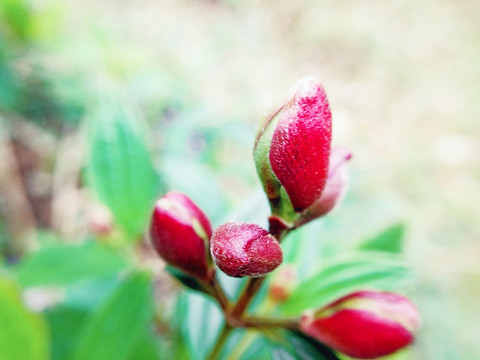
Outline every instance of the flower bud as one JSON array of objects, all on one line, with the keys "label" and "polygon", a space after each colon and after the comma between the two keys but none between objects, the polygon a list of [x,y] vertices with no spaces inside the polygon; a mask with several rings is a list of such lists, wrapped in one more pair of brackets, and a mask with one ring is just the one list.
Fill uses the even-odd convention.
[{"label": "flower bud", "polygon": [[298,280],[296,269],[293,265],[284,265],[277,270],[274,274],[271,282],[269,288],[269,296],[272,301],[276,303],[282,303],[287,300],[297,284]]},{"label": "flower bud", "polygon": [[205,214],[184,194],[177,192],[170,192],[157,201],[152,216],[150,230],[150,236],[154,247],[158,253],[166,262],[190,275],[205,281],[210,280],[214,273],[214,267],[210,256],[209,247],[209,240],[212,234],[211,224]]},{"label": "flower bud", "polygon": [[114,229],[113,217],[108,207],[98,203],[94,203],[89,206],[87,210],[88,224],[89,231],[94,235],[100,237],[106,237],[110,235]]},{"label": "flower bud", "polygon": [[304,333],[349,356],[361,359],[372,359],[390,354],[410,344],[414,339],[413,332],[419,328],[420,322],[419,315],[414,305],[405,297],[392,293],[369,291],[362,291],[353,293],[338,300],[314,313],[307,313],[301,318],[300,328]]},{"label": "flower bud", "polygon": [[339,205],[343,200],[347,191],[349,180],[347,165],[347,162],[352,156],[351,152],[345,147],[334,147],[331,152],[328,178],[324,189],[320,197],[315,202],[315,203],[302,213],[296,222],[297,227],[317,218],[325,215]]},{"label": "flower bud", "polygon": [[[311,206],[321,195],[328,177],[329,161],[331,141],[331,113],[324,89],[316,79],[308,78],[299,81],[293,95],[264,125],[257,137],[254,154],[257,170],[272,207],[273,213],[285,217],[289,208],[296,212],[302,212]],[[282,194],[282,188],[286,195]]]},{"label": "flower bud", "polygon": [[223,224],[214,231],[211,241],[211,250],[212,256],[217,266],[226,274],[233,277],[242,277],[246,276],[255,277],[260,277],[272,271],[281,264],[283,257],[281,247],[277,240],[264,229],[257,225],[248,223],[236,222]]}]

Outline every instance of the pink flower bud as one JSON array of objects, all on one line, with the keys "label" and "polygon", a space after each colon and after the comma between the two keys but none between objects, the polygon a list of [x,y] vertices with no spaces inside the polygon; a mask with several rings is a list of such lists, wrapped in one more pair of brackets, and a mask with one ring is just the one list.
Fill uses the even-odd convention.
[{"label": "pink flower bud", "polygon": [[184,194],[177,192],[170,192],[157,201],[152,215],[150,231],[150,236],[154,247],[161,257],[168,263],[195,277],[208,281],[214,275],[214,269],[209,250],[209,240],[212,234],[211,224],[205,214]]},{"label": "pink flower bud", "polygon": [[260,277],[270,272],[280,265],[283,257],[281,248],[277,240],[265,230],[259,226],[254,224],[237,222],[223,224],[214,231],[211,241],[211,250],[214,261],[221,270],[228,275],[234,277],[242,277],[246,276],[255,277]]},{"label": "pink flower bud", "polygon": [[341,203],[346,194],[349,181],[347,162],[352,156],[351,152],[346,147],[334,147],[331,153],[328,178],[324,189],[320,197],[316,200],[314,204],[301,214],[296,223],[297,227],[310,221],[327,214]]},{"label": "pink flower bud", "polygon": [[288,299],[298,282],[298,278],[295,266],[289,265],[283,265],[273,274],[273,278],[270,284],[269,289],[269,296],[272,301],[276,303],[281,303]]},{"label": "pink flower bud", "polygon": [[88,221],[88,225],[90,232],[96,236],[101,237],[106,237],[110,235],[114,229],[113,217],[108,207],[101,204],[96,203],[92,203],[87,210]]},{"label": "pink flower bud", "polygon": [[310,78],[305,78],[298,83],[292,97],[268,120],[261,130],[257,139],[254,152],[257,169],[266,193],[271,203],[273,212],[284,217],[285,205],[282,196],[282,188],[286,193],[290,202],[289,206],[296,212],[302,212],[311,206],[320,196],[326,184],[328,175],[331,139],[331,113],[324,89],[316,79]]},{"label": "pink flower bud", "polygon": [[306,313],[301,320],[300,328],[304,333],[349,356],[361,359],[372,359],[390,354],[410,344],[414,339],[413,332],[419,328],[420,322],[419,315],[414,305],[405,297],[392,293],[369,291],[363,291],[353,293],[338,300],[314,313]]}]

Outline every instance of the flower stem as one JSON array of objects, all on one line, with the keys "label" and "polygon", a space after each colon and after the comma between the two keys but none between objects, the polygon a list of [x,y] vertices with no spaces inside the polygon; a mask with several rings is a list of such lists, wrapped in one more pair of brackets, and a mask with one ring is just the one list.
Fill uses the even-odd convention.
[{"label": "flower stem", "polygon": [[[244,313],[265,279],[265,277],[258,278],[249,278],[248,282],[240,296],[231,313],[232,317],[241,317]],[[291,230],[285,223],[276,218],[270,217],[270,233],[280,242],[285,235]]]},{"label": "flower stem", "polygon": [[292,330],[297,330],[299,326],[300,320],[299,318],[289,318],[279,319],[269,318],[251,317],[247,317],[243,319],[242,318],[242,322],[245,327],[266,328],[273,327],[277,327],[284,328]]},{"label": "flower stem", "polygon": [[[298,329],[299,323],[299,319],[274,319],[251,317],[244,318],[243,316],[249,305],[260,288],[266,277],[253,278],[249,278],[247,283],[236,303],[232,306],[225,294],[215,275],[209,283],[211,287],[211,294],[217,301],[225,314],[226,322],[218,337],[213,349],[207,358],[210,360],[216,360],[220,354],[222,348],[233,328],[237,326],[248,328],[259,328],[280,327],[290,329]],[[270,233],[280,242],[282,239],[292,228],[280,219],[274,218],[270,218]]]},{"label": "flower stem", "polygon": [[248,282],[240,296],[231,313],[232,316],[237,318],[242,316],[255,295],[265,279],[265,276],[260,278],[249,278]]},{"label": "flower stem", "polygon": [[210,353],[207,357],[207,359],[212,360],[216,360],[219,356],[222,348],[228,338],[228,337],[233,329],[234,328],[227,323],[226,322],[220,333],[218,337],[214,347]]},{"label": "flower stem", "polygon": [[216,299],[220,306],[223,312],[226,313],[228,312],[231,306],[231,304],[225,293],[218,280],[216,276],[214,276],[210,282],[210,284],[212,287],[212,294]]}]

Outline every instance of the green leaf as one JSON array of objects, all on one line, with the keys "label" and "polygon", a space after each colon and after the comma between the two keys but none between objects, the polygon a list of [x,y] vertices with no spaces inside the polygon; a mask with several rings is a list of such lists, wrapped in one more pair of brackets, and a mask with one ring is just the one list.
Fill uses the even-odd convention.
[{"label": "green leaf", "polygon": [[116,288],[121,283],[120,276],[118,276],[94,279],[86,281],[66,287],[63,304],[69,307],[77,309],[83,309],[89,311],[98,308],[105,300]]},{"label": "green leaf", "polygon": [[127,359],[138,338],[145,332],[153,315],[152,292],[149,275],[142,273],[137,273],[128,277],[106,300],[99,309],[88,318],[80,336],[73,358],[75,360],[84,360]]},{"label": "green leaf", "polygon": [[[155,336],[149,328],[137,338],[128,356],[128,360],[158,360],[162,358],[172,358],[165,353],[165,348],[160,346],[159,340]],[[162,356],[160,356],[160,351],[161,349]]]},{"label": "green leaf", "polygon": [[0,279],[0,359],[5,360],[45,360],[49,358],[48,345],[48,333],[46,325],[42,317],[31,313],[23,306],[20,295],[19,289],[11,282],[5,279]]},{"label": "green leaf", "polygon": [[324,240],[321,235],[324,225],[322,221],[314,221],[303,226],[289,234],[282,242],[282,248],[284,256],[284,263],[295,264],[298,268],[298,274],[301,280],[310,275],[318,269],[318,264],[323,255],[323,246]]},{"label": "green leaf", "polygon": [[147,224],[151,209],[160,189],[159,181],[153,167],[149,152],[144,141],[144,132],[137,117],[125,104],[121,105],[113,103],[104,103],[90,121],[89,154],[89,161],[87,168],[89,184],[99,197],[111,210],[117,223],[133,238],[141,234]]},{"label": "green leaf", "polygon": [[219,358],[223,360],[235,359],[239,360],[262,359],[271,359],[269,344],[259,331],[254,329],[244,330],[246,329],[236,328],[232,332],[228,339],[224,345]]},{"label": "green leaf", "polygon": [[75,347],[78,340],[78,336],[82,327],[84,324],[88,314],[86,311],[67,307],[63,305],[60,305],[47,310],[45,314],[48,322],[51,336],[51,358],[55,360],[67,360],[71,359],[72,351]]},{"label": "green leaf", "polygon": [[269,342],[272,358],[274,360],[340,360],[331,349],[311,338],[299,332],[283,331],[280,336],[273,338],[269,338]]},{"label": "green leaf", "polygon": [[381,290],[393,290],[403,285],[405,281],[411,279],[411,273],[407,267],[396,257],[388,255],[384,253],[367,253],[343,257],[330,263],[314,276],[300,284],[283,305],[283,311],[287,314],[297,314],[306,309],[311,308],[318,308],[335,299],[356,290],[367,288],[375,288]]},{"label": "green leaf", "polygon": [[93,279],[103,278],[115,276],[120,271],[126,268],[127,263],[114,252],[98,242],[89,241],[79,246],[59,245],[54,245],[46,246],[24,259],[20,264],[16,272],[18,280],[24,287],[53,285],[60,286],[70,285]]},{"label": "green leaf", "polygon": [[371,238],[366,240],[359,245],[357,249],[364,250],[369,250],[382,251],[394,253],[401,253],[403,249],[403,242],[405,231],[405,226],[402,224],[396,224],[386,229],[379,234]]},{"label": "green leaf", "polygon": [[212,348],[221,329],[224,323],[223,315],[216,303],[202,294],[189,292],[181,295],[177,315],[181,328],[191,359],[200,360],[204,359]]},{"label": "green leaf", "polygon": [[23,0],[3,0],[0,4],[0,18],[4,24],[4,25],[11,33],[16,38],[21,41],[25,41],[30,34],[32,18],[33,18],[32,13],[29,9],[29,5],[27,1]]}]

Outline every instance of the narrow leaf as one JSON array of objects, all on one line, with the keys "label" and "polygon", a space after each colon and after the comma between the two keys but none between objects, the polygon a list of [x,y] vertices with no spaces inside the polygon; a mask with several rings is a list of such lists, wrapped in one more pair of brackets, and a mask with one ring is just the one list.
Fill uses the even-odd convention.
[{"label": "narrow leaf", "polygon": [[405,226],[402,224],[396,224],[386,229],[379,234],[371,238],[366,240],[359,245],[357,249],[364,250],[368,250],[383,251],[395,253],[401,253],[403,249],[403,242],[405,231]]},{"label": "narrow leaf", "polygon": [[382,290],[392,290],[401,286],[405,280],[409,279],[411,274],[407,267],[395,257],[372,253],[365,255],[361,254],[345,257],[332,262],[315,275],[309,279],[300,284],[297,288],[283,305],[283,309],[286,314],[297,314],[306,309],[311,308],[317,308],[322,306],[336,298],[358,289],[370,288],[374,288]]}]

